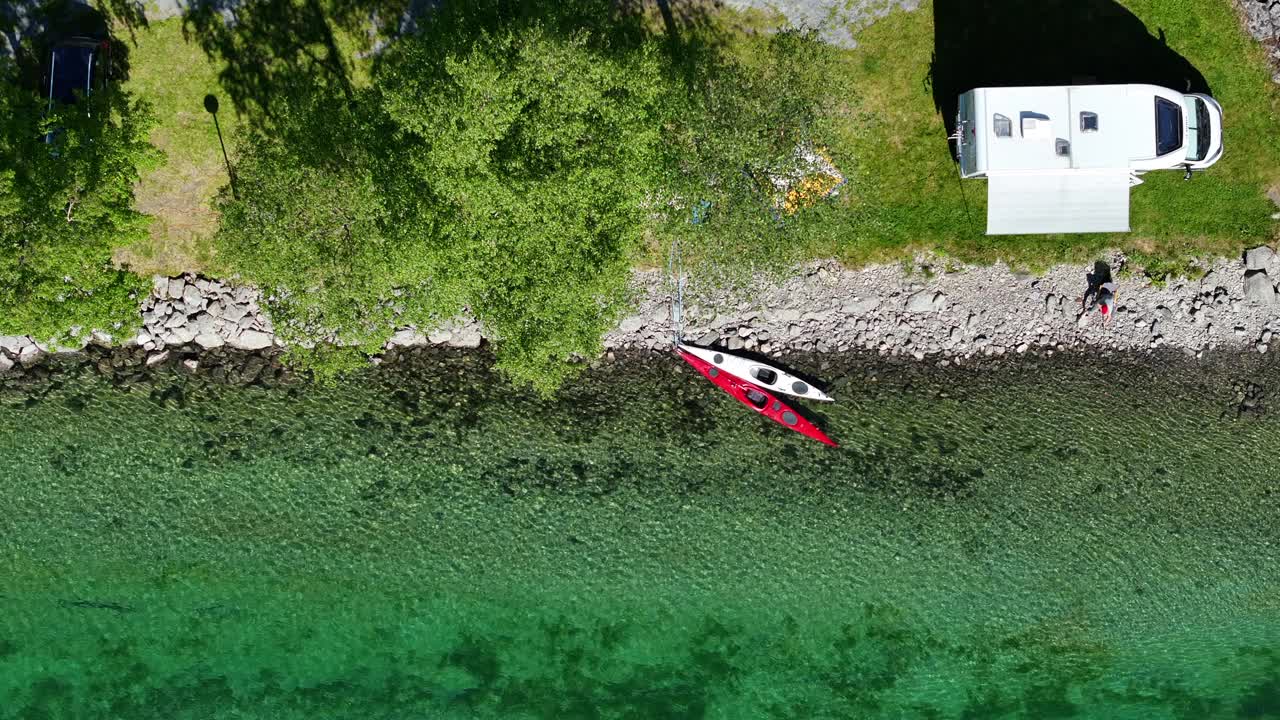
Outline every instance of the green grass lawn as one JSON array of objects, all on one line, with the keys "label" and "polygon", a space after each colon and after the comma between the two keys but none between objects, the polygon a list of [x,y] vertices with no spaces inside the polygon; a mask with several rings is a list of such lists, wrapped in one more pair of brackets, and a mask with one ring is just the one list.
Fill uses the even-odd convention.
[{"label": "green grass lawn", "polygon": [[1170,0],[1120,0],[1153,32],[1164,29],[1169,46],[1203,72],[1226,113],[1224,158],[1189,184],[1176,171],[1149,174],[1132,193],[1132,233],[1108,235],[985,236],[985,182],[971,180],[961,183],[945,141],[946,131],[934,104],[928,79],[935,35],[930,1],[914,12],[898,11],[855,33],[860,47],[845,54],[844,72],[856,93],[836,124],[828,147],[851,181],[832,209],[807,220],[807,256],[836,257],[853,264],[900,259],[920,250],[933,250],[967,261],[1000,261],[1040,268],[1058,261],[1084,261],[1107,247],[1121,249],[1156,275],[1182,267],[1197,255],[1231,255],[1247,247],[1276,240],[1280,224],[1269,218],[1276,208],[1265,196],[1266,189],[1280,182],[1280,94],[1271,82],[1262,50],[1245,35],[1229,3]]},{"label": "green grass lawn", "polygon": [[239,123],[233,108],[220,93],[217,80],[218,68],[197,45],[184,40],[180,19],[170,19],[136,30],[130,52],[130,75],[125,87],[152,106],[158,120],[151,141],[166,154],[166,163],[144,176],[137,189],[137,209],[154,217],[148,242],[119,249],[116,257],[141,273],[175,274],[203,269],[211,259],[210,237],[217,227],[218,219],[209,202],[228,178],[212,116],[204,110],[203,100],[210,92],[222,100],[218,119],[230,153],[232,138]]},{"label": "green grass lawn", "polygon": [[[1171,47],[1204,73],[1226,113],[1224,158],[1192,183],[1184,183],[1179,172],[1152,173],[1132,193],[1132,233],[1111,235],[985,236],[985,183],[960,180],[946,144],[944,124],[934,105],[928,78],[934,40],[932,5],[928,0],[915,12],[897,11],[855,33],[860,47],[843,53],[841,84],[854,88],[847,101],[835,103],[827,130],[827,149],[850,181],[831,205],[807,211],[797,222],[797,257],[836,257],[850,264],[903,259],[918,251],[936,251],[965,261],[988,262],[1000,260],[1031,267],[1088,259],[1107,247],[1121,249],[1157,274],[1183,267],[1194,255],[1231,255],[1246,247],[1277,240],[1280,224],[1268,218],[1275,208],[1265,197],[1266,188],[1280,184],[1280,93],[1270,81],[1263,51],[1244,34],[1229,3],[1168,0],[1119,0],[1150,29],[1164,29]],[[209,201],[227,179],[213,123],[201,104],[210,92],[222,99],[221,126],[230,151],[240,121],[218,83],[219,64],[183,37],[181,21],[174,18],[137,31],[127,87],[154,106],[159,122],[152,139],[169,158],[163,166],[145,176],[138,189],[138,208],[156,218],[148,242],[119,250],[117,257],[143,273],[206,269],[211,261],[210,237],[218,223]],[[748,57],[762,36],[752,31],[778,21],[759,14],[725,13],[717,31]],[[366,79],[367,63],[352,59],[362,44],[338,34],[357,84]]]},{"label": "green grass lawn", "polygon": [[[133,30],[129,50],[130,76],[124,86],[151,105],[158,119],[151,141],[167,155],[163,166],[145,174],[136,190],[138,209],[154,218],[148,242],[118,249],[116,259],[142,274],[175,274],[212,269],[213,249],[210,239],[218,226],[218,217],[210,202],[227,180],[227,171],[212,118],[202,105],[206,94],[214,94],[221,101],[218,117],[227,151],[234,163],[236,132],[247,120],[239,115],[218,78],[225,64],[204,52],[195,40],[184,37],[182,19],[172,18]],[[337,28],[333,34],[356,87],[367,82],[371,61],[360,57],[374,39]]]}]

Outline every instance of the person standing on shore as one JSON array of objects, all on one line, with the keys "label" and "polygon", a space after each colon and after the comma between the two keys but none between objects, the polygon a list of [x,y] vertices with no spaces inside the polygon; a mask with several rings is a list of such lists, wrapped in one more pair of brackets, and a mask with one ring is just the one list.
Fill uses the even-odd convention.
[{"label": "person standing on shore", "polygon": [[1117,288],[1114,282],[1109,281],[1104,283],[1099,287],[1096,298],[1099,309],[1103,317],[1103,324],[1105,328],[1113,318],[1115,307],[1115,295]]},{"label": "person standing on shore", "polygon": [[1112,280],[1109,265],[1100,261],[1095,264],[1094,272],[1087,274],[1088,288],[1081,300],[1081,306],[1082,312],[1088,312],[1096,306],[1102,315],[1104,327],[1109,324],[1114,315],[1117,286]]}]

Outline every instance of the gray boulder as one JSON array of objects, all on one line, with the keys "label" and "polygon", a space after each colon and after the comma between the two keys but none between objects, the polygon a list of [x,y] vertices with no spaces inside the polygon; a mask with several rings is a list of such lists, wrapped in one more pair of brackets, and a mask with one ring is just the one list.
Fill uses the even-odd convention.
[{"label": "gray boulder", "polygon": [[239,304],[227,304],[222,309],[222,317],[226,320],[232,323],[237,323],[248,314],[248,308]]},{"label": "gray boulder", "polygon": [[28,367],[34,364],[41,356],[42,352],[38,346],[34,344],[30,344],[23,347],[18,356],[18,361],[23,365]]},{"label": "gray boulder", "polygon": [[846,315],[855,316],[862,316],[870,313],[877,309],[881,304],[881,300],[877,297],[869,297],[867,298],[858,298],[852,299],[844,304],[842,310]]},{"label": "gray boulder", "polygon": [[925,290],[917,293],[909,297],[906,303],[905,309],[909,312],[914,313],[927,313],[940,311],[945,308],[945,296],[941,292]]},{"label": "gray boulder", "polygon": [[205,349],[212,349],[220,347],[224,344],[223,338],[215,332],[209,331],[198,333],[194,339],[196,344]]},{"label": "gray boulder", "polygon": [[174,329],[172,335],[175,341],[173,344],[182,345],[192,342],[197,335],[197,331],[193,328],[187,326],[184,326]]},{"label": "gray boulder", "polygon": [[637,316],[630,316],[623,319],[619,327],[619,332],[626,334],[631,334],[640,330],[644,324],[644,318]]},{"label": "gray boulder", "polygon": [[170,356],[170,352],[167,350],[150,354],[146,359],[145,363],[147,367],[152,367],[166,361]]},{"label": "gray boulder", "polygon": [[15,356],[19,354],[24,347],[31,343],[26,336],[6,336],[0,335],[0,348]]},{"label": "gray boulder", "polygon": [[482,340],[482,336],[478,329],[468,326],[455,331],[449,343],[452,347],[473,349],[479,347]]},{"label": "gray boulder", "polygon": [[1276,295],[1274,287],[1265,270],[1250,270],[1245,273],[1244,284],[1244,297],[1264,307],[1274,306],[1276,299]]},{"label": "gray boulder", "polygon": [[197,311],[202,305],[203,297],[199,290],[193,285],[186,285],[183,291],[182,298],[185,304],[189,309],[194,307]]},{"label": "gray boulder", "polygon": [[186,284],[185,280],[181,277],[177,277],[168,279],[167,288],[167,297],[175,300],[183,298]]},{"label": "gray boulder", "polygon": [[1269,246],[1260,246],[1245,251],[1245,257],[1246,267],[1250,270],[1264,269],[1275,257],[1274,251]]},{"label": "gray boulder", "polygon": [[274,339],[272,335],[262,332],[254,330],[245,330],[227,343],[234,348],[251,351],[260,350],[270,347],[273,343]]},{"label": "gray boulder", "polygon": [[0,373],[6,372],[12,369],[15,363],[5,353],[0,353]]},{"label": "gray boulder", "polygon": [[193,324],[198,334],[211,333],[214,329],[216,321],[215,317],[205,312],[201,312],[194,319]]},{"label": "gray boulder", "polygon": [[[411,328],[404,328],[393,334],[386,344],[388,348],[421,346],[428,343],[430,339]],[[245,341],[246,336],[250,338],[247,342],[259,345],[255,347],[247,347],[244,349],[261,349],[270,345],[269,341],[265,344],[259,344],[263,340],[257,336],[270,337],[265,333],[246,329],[240,336],[241,341]]]}]

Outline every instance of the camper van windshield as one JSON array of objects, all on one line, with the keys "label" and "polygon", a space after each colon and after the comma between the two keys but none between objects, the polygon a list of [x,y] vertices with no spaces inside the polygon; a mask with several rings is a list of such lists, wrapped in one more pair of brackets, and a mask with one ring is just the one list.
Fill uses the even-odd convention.
[{"label": "camper van windshield", "polygon": [[1208,153],[1211,137],[1210,118],[1207,106],[1201,99],[1191,96],[1186,96],[1184,103],[1188,115],[1187,130],[1188,134],[1186,160],[1191,161],[1199,161],[1204,159]]},{"label": "camper van windshield", "polygon": [[1155,100],[1156,145],[1156,155],[1161,156],[1179,149],[1183,143],[1183,120],[1181,106],[1158,96]]}]

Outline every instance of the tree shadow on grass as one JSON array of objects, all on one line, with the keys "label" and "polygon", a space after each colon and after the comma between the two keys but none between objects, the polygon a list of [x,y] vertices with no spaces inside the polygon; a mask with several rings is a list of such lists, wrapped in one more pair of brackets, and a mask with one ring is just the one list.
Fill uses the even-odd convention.
[{"label": "tree shadow on grass", "polygon": [[379,25],[379,12],[390,13],[397,6],[407,6],[407,2],[343,0],[263,0],[245,3],[235,0],[195,0],[183,15],[183,31],[188,40],[194,40],[209,55],[218,59],[224,64],[219,76],[220,82],[240,113],[258,110],[270,117],[275,113],[275,98],[307,88],[323,88],[338,91],[350,97],[353,91],[350,64],[339,45],[338,34],[368,32]]},{"label": "tree shadow on grass", "polygon": [[451,45],[456,48],[481,35],[538,24],[551,33],[567,36],[584,32],[600,47],[628,49],[658,32],[667,36],[671,49],[688,67],[703,61],[714,34],[709,17],[716,7],[713,3],[673,0],[488,0],[192,0],[183,17],[184,35],[225,65],[218,79],[237,109],[243,113],[261,112],[268,120],[275,117],[280,100],[296,93],[322,92],[353,96],[356,84],[354,58],[372,56],[376,58],[401,35],[428,30],[431,25],[446,25],[456,34]]},{"label": "tree shadow on grass", "polygon": [[933,4],[935,35],[934,55],[929,76],[936,108],[942,113],[949,134],[954,131],[959,94],[978,87],[1143,83],[1163,86],[1181,92],[1211,92],[1206,79],[1190,62],[1169,47],[1162,27],[1153,35],[1137,16],[1113,0],[935,0]]}]

